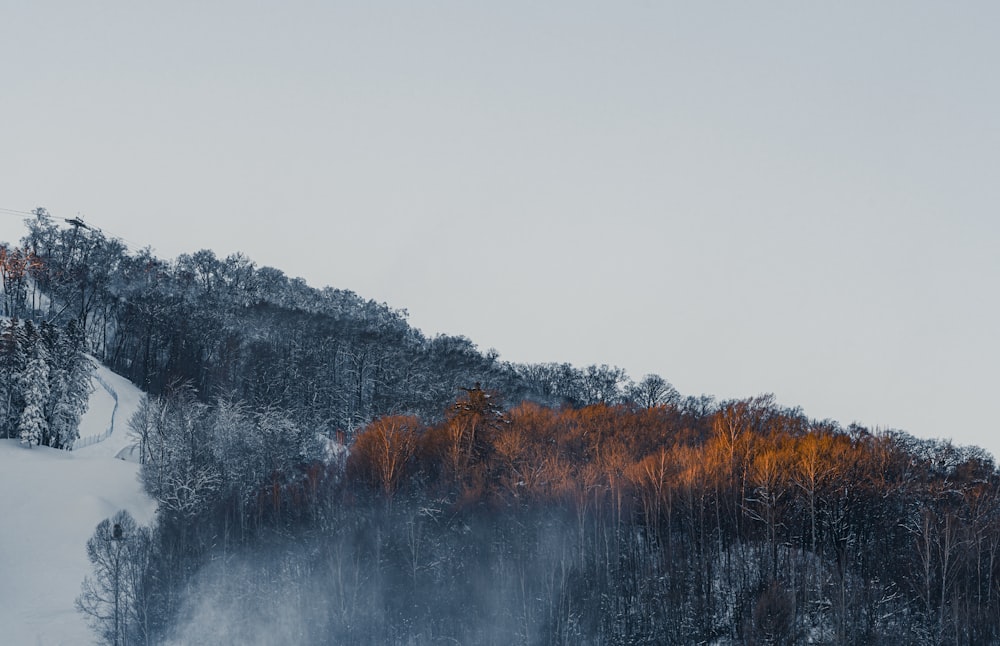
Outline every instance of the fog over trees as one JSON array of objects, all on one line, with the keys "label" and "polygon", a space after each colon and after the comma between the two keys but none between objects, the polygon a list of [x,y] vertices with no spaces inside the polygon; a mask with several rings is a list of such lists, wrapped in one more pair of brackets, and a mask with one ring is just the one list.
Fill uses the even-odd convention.
[{"label": "fog over trees", "polygon": [[6,435],[69,448],[78,408],[82,348],[144,388],[149,396],[129,423],[138,445],[143,487],[159,503],[155,525],[143,528],[124,513],[100,524],[85,548],[94,568],[77,601],[103,644],[384,644],[993,644],[1000,640],[1000,484],[993,458],[980,449],[814,419],[765,395],[726,401],[680,394],[660,375],[633,380],[617,367],[508,363],[459,336],[427,337],[408,325],[405,313],[340,289],[316,289],[239,255],[221,259],[204,250],[168,262],[82,227],[66,228],[39,210],[20,246],[2,248],[5,326],[0,405]]}]

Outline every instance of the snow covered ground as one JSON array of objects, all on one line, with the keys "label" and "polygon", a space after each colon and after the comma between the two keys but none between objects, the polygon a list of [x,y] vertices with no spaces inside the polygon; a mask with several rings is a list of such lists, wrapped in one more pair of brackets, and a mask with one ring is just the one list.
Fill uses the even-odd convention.
[{"label": "snow covered ground", "polygon": [[115,400],[105,386],[109,387],[117,395],[118,409],[114,416],[114,432],[106,439],[95,444],[74,450],[75,455],[91,457],[123,457],[130,460],[133,442],[128,433],[128,421],[140,403],[143,393],[126,379],[98,364],[95,374],[99,379],[92,380],[94,391],[90,398],[90,407],[81,422],[80,438],[85,439],[90,436],[101,434],[107,430],[115,404]]},{"label": "snow covered ground", "polygon": [[[143,394],[126,380],[100,366],[95,370],[118,394],[118,408],[114,418],[114,432],[104,441],[70,452],[40,447],[28,449],[15,440],[0,440],[0,630],[0,644],[15,646],[94,644],[95,638],[73,605],[84,576],[90,573],[85,546],[99,521],[125,508],[141,523],[150,523],[155,512],[155,502],[145,495],[138,480],[138,464],[114,457],[129,454],[128,421]],[[115,400],[95,379],[88,412],[81,421],[80,437],[100,434],[109,427]]]}]

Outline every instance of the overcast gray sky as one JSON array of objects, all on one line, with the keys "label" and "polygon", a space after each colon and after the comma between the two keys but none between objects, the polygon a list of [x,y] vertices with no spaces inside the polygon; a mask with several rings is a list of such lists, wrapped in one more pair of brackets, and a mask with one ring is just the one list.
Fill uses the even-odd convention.
[{"label": "overcast gray sky", "polygon": [[[138,248],[149,244],[163,257],[210,247],[222,256],[237,251],[319,286],[330,284],[409,310],[411,322],[426,333],[463,334],[509,360],[620,364],[635,377],[659,372],[686,394],[710,393],[726,399],[772,391],[783,405],[801,405],[809,416],[897,428],[1000,450],[997,416],[1000,244],[1000,4],[985,2],[727,3],[593,2],[4,2],[0,14],[0,208],[24,211],[42,205],[59,217],[78,215]],[[19,217],[0,211],[0,240],[21,236]]]}]

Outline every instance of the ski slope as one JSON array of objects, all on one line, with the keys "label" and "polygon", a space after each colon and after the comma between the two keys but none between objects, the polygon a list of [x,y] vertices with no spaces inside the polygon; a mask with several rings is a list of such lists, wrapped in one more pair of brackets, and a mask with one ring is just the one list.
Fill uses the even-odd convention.
[{"label": "ski slope", "polygon": [[38,447],[28,449],[15,440],[0,440],[0,631],[0,644],[13,646],[58,645],[77,646],[96,642],[83,616],[73,608],[84,576],[90,573],[85,544],[100,521],[125,508],[143,525],[152,521],[156,503],[144,493],[138,480],[138,464],[115,456],[130,456],[127,422],[140,401],[143,394],[129,382],[99,365],[94,372],[117,393],[118,405],[115,412],[115,398],[94,378],[89,410],[81,421],[80,438],[101,434],[109,428],[114,410],[114,430],[104,441],[70,452]]}]

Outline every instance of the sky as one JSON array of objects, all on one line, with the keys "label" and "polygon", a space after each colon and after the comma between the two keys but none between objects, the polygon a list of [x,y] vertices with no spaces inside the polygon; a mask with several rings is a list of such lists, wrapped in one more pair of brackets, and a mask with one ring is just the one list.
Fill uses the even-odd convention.
[{"label": "sky", "polygon": [[996,402],[1000,317],[1000,74],[1000,5],[988,2],[758,3],[574,2],[5,2],[0,18],[0,241],[21,237],[20,212],[42,206],[58,217],[80,217],[137,249],[149,245],[163,258],[208,247],[221,257],[237,251],[315,285],[343,288],[408,311],[410,322],[428,334],[461,334],[513,361],[619,365],[636,378],[657,372],[686,394],[708,393],[724,399],[767,393],[811,416],[981,445],[1000,455]]}]

